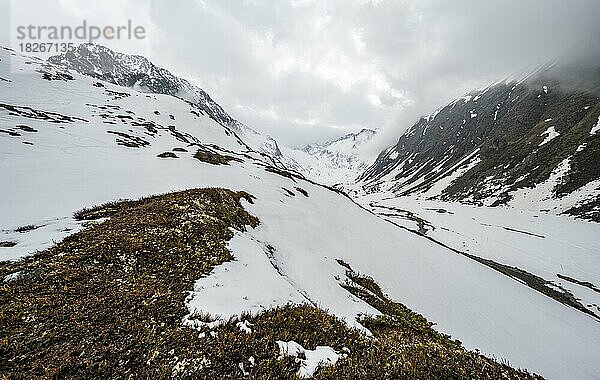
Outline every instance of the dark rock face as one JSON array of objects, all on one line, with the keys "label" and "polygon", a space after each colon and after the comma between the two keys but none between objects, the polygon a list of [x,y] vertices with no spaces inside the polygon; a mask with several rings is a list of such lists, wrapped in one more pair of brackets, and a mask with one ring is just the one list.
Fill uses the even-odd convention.
[{"label": "dark rock face", "polygon": [[396,145],[380,153],[375,163],[364,172],[360,178],[366,191],[390,190],[402,196],[427,191],[439,181],[462,167],[466,172],[455,180],[438,195],[440,199],[467,201],[477,204],[501,205],[511,200],[511,192],[524,187],[532,187],[547,180],[562,163],[569,162],[553,191],[555,197],[565,196],[594,180],[600,179],[600,134],[589,133],[599,121],[600,109],[600,97],[593,91],[565,87],[547,69],[521,82],[501,82],[482,91],[476,91],[444,107],[438,112],[420,120],[401,137]]}]

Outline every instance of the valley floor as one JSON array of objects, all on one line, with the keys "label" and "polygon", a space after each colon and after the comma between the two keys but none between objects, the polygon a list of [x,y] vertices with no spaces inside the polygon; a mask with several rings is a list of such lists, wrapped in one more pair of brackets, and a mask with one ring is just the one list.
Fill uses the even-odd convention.
[{"label": "valley floor", "polygon": [[600,238],[600,224],[546,213],[505,207],[477,207],[454,202],[446,202],[427,200],[410,197],[394,197],[383,194],[360,197],[360,202],[384,219],[394,224],[424,236],[528,285],[563,303],[600,320],[600,270]]}]

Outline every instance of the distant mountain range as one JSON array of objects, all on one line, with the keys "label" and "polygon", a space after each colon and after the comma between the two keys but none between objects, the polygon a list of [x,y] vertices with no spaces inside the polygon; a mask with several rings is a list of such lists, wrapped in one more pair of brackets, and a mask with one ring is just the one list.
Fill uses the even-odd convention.
[{"label": "distant mountain range", "polygon": [[373,161],[375,156],[368,153],[366,146],[378,132],[368,129],[363,129],[359,132],[347,134],[337,139],[325,143],[311,144],[295,149],[284,148],[285,163],[288,168],[295,170],[319,182],[329,185],[341,185],[355,182],[359,174],[368,167],[369,163]]}]

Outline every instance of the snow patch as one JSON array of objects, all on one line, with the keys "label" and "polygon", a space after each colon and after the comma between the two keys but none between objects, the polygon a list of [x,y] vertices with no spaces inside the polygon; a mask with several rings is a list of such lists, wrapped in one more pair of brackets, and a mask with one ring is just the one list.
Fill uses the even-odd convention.
[{"label": "snow patch", "polygon": [[235,257],[235,261],[227,262],[215,268],[209,276],[197,280],[186,301],[190,313],[184,317],[183,323],[196,328],[204,326],[194,319],[193,315],[198,312],[209,312],[213,315],[218,315],[220,320],[224,321],[245,311],[255,314],[268,309],[291,302],[296,303],[303,303],[307,300],[279,274],[265,252],[265,247],[253,239],[249,235],[236,232],[234,238],[229,242],[228,247]]},{"label": "snow patch", "polygon": [[554,196],[553,191],[556,186],[562,179],[564,175],[570,171],[571,167],[570,162],[572,158],[568,157],[555,167],[546,181],[538,184],[533,188],[521,188],[511,193],[512,199],[509,203],[510,206],[522,209],[528,209],[532,207],[548,207],[548,205],[552,203]]},{"label": "snow patch", "polygon": [[600,115],[596,124],[590,131],[590,135],[595,135],[599,130],[600,132]]},{"label": "snow patch", "polygon": [[543,132],[540,136],[546,136],[544,140],[539,144],[540,147],[546,144],[552,140],[560,135],[557,131],[556,131],[554,126],[550,126],[547,130]]},{"label": "snow patch", "polygon": [[252,333],[251,326],[253,326],[249,321],[245,320],[237,323],[236,325],[240,330],[241,331],[247,334],[248,334]]},{"label": "snow patch", "polygon": [[16,280],[20,277],[21,273],[20,270],[19,272],[15,272],[7,275],[3,278],[3,280],[5,283],[9,283]]},{"label": "snow patch", "polygon": [[324,367],[334,365],[342,356],[329,346],[318,346],[313,350],[308,350],[304,348],[299,344],[294,341],[285,342],[283,341],[277,341],[279,348],[280,355],[285,356],[291,356],[296,358],[296,361],[300,363],[300,368],[297,375],[302,378],[312,378],[314,374],[319,367]]},{"label": "snow patch", "polygon": [[456,180],[480,163],[481,161],[478,156],[472,157],[479,152],[479,148],[478,148],[462,160],[445,173],[430,189],[423,193],[423,197],[434,197],[439,195]]}]

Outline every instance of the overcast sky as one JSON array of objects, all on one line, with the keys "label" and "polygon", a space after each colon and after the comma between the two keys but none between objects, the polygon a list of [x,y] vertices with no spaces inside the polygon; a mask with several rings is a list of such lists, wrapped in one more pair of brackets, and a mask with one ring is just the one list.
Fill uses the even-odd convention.
[{"label": "overcast sky", "polygon": [[[74,19],[102,14],[112,21],[124,16],[147,26],[149,33],[143,47],[124,44],[115,46],[127,52],[147,54],[154,62],[201,86],[234,117],[257,130],[270,134],[284,144],[297,145],[330,138],[365,127],[383,129],[389,144],[420,115],[426,114],[471,89],[483,86],[530,65],[542,63],[593,37],[600,38],[600,0],[513,0],[493,1],[471,0],[433,0],[395,1],[373,0],[341,1],[283,0],[210,1],[206,0],[162,1],[129,0],[97,1],[54,0],[35,3],[36,12],[41,17],[69,17]],[[13,8],[28,2],[20,0],[13,3]],[[40,12],[42,2],[47,9]]]}]

